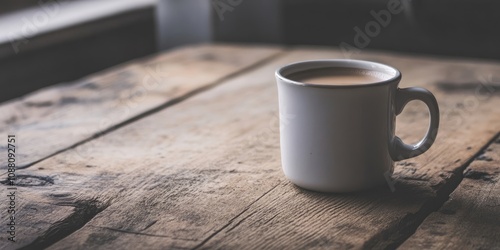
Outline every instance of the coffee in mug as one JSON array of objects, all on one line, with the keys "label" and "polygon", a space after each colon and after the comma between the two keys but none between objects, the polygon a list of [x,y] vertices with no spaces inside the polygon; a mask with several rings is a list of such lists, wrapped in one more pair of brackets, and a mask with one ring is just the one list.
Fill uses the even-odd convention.
[{"label": "coffee in mug", "polygon": [[389,75],[382,73],[365,70],[360,70],[349,68],[323,68],[317,69],[304,71],[300,71],[289,75],[288,78],[298,82],[300,82],[317,85],[342,85],[361,84],[372,83],[376,82],[381,81],[390,77]]}]

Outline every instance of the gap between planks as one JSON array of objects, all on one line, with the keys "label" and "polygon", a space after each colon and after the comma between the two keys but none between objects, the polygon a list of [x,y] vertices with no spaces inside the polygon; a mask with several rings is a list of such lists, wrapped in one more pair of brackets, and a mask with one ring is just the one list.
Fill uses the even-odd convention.
[{"label": "gap between planks", "polygon": [[480,155],[484,154],[486,149],[500,138],[500,132],[498,132],[470,158],[461,166],[455,170],[444,184],[436,190],[436,196],[428,200],[422,206],[415,214],[409,214],[403,218],[400,222],[389,228],[377,234],[369,240],[363,245],[363,249],[396,249],[412,236],[416,231],[417,229],[431,213],[438,211],[449,198],[450,194],[458,187],[464,178],[464,174],[467,169]]},{"label": "gap between planks", "polygon": [[[380,232],[370,239],[363,245],[362,249],[396,249],[412,236],[418,228],[430,214],[440,209],[449,198],[449,196],[460,184],[464,178],[464,174],[467,169],[480,155],[484,154],[485,150],[493,143],[500,139],[500,132],[498,132],[471,157],[452,173],[447,182],[445,183],[436,190],[436,196],[426,201],[418,211],[414,214],[409,214],[392,227]],[[261,195],[225,224],[207,237],[192,249],[194,250],[199,249],[205,245],[211,239],[221,232],[248,210],[254,204],[271,192],[282,183],[280,182]],[[238,226],[246,218],[243,218],[233,226],[233,228]]]},{"label": "gap between planks", "polygon": [[[226,228],[232,224],[232,222],[245,213],[245,212],[251,208],[251,206],[257,202],[271,192],[280,185],[282,184],[280,181],[279,183],[271,188],[265,192],[260,196],[253,201],[247,206],[239,213],[232,218],[224,225],[211,234],[194,247],[191,249],[194,250],[199,249],[204,245],[211,239]],[[240,224],[245,218],[244,218],[238,222],[233,228],[234,228]]]},{"label": "gap between planks", "polygon": [[54,156],[89,142],[102,136],[110,133],[114,131],[160,111],[184,101],[194,96],[211,89],[233,78],[237,77],[255,69],[263,65],[287,54],[291,50],[285,49],[284,50],[276,53],[240,70],[229,74],[213,82],[201,87],[192,90],[181,96],[172,99],[158,106],[145,111],[114,125],[87,138],[77,142],[71,145],[56,151],[53,153],[41,158],[22,167],[18,167],[18,169],[26,169],[36,164]]}]

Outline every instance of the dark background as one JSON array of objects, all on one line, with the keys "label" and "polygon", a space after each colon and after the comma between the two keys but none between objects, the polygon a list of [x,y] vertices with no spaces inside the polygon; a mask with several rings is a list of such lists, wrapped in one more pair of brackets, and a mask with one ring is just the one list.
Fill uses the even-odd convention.
[{"label": "dark background", "polygon": [[[488,0],[400,0],[404,10],[400,14],[392,15],[391,21],[387,27],[383,28],[378,36],[373,38],[367,48],[453,56],[500,59],[500,42],[500,2]],[[217,34],[218,40],[240,42],[267,42],[272,39],[253,35],[243,31],[242,27],[252,26],[255,18],[263,23],[261,28],[265,28],[266,20],[279,19],[281,30],[280,38],[274,40],[280,43],[292,45],[305,44],[332,46],[338,46],[342,41],[352,44],[355,34],[354,27],[364,28],[367,23],[374,20],[371,11],[378,12],[387,8],[388,1],[384,0],[372,1],[348,0],[333,1],[321,0],[293,0],[281,1],[271,15],[262,15],[255,7],[252,13],[245,13],[245,6],[256,5],[263,0],[252,1],[244,1],[231,12],[227,12],[224,21],[215,20],[219,30],[223,30]]]},{"label": "dark background", "polygon": [[[135,58],[189,44],[212,42],[219,42],[294,45],[317,45],[337,47],[343,42],[354,45],[355,27],[364,30],[367,23],[375,20],[371,13],[387,9],[388,0],[242,0],[238,1],[214,0],[159,0],[148,5],[75,24],[71,26],[34,36],[15,53],[9,43],[0,44],[0,103],[49,85],[74,80],[89,74]],[[500,28],[500,2],[488,0],[400,0],[405,9],[401,13],[393,15],[387,27],[381,27],[379,34],[371,38],[366,48],[417,54],[432,54],[455,57],[468,57],[500,60]],[[24,9],[40,8],[40,4],[56,0],[35,1],[31,0],[3,1],[0,8],[0,23],[2,16],[16,14],[22,19]],[[230,6],[231,10],[225,9],[222,21],[216,6]],[[113,0],[86,1],[97,9],[103,1]],[[79,0],[72,0],[63,2],[70,4]],[[123,2],[116,1],[117,4],[127,4]]]}]

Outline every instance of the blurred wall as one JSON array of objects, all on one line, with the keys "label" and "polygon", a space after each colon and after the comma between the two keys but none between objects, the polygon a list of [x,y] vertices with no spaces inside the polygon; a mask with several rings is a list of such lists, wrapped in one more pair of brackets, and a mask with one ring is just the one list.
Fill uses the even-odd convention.
[{"label": "blurred wall", "polygon": [[[368,43],[362,49],[366,48],[420,53],[500,59],[500,51],[497,47],[500,42],[500,33],[497,28],[500,23],[500,16],[497,12],[500,8],[500,2],[491,0],[312,0],[202,0],[176,14],[178,18],[177,27],[185,34],[198,29],[190,30],[188,25],[182,25],[182,16],[197,15],[205,11],[211,12],[211,24],[207,29],[207,16],[203,14],[203,25],[198,26],[210,31],[212,35],[205,34],[201,40],[188,42],[200,42],[210,40],[218,42],[257,43],[273,43],[289,45],[322,45],[336,47],[346,44],[353,45],[357,36],[367,36]],[[394,5],[402,10],[390,14],[389,21],[384,14]],[[160,0],[160,5],[177,2],[179,0]],[[167,29],[160,29],[159,32],[169,33]],[[373,30],[367,34],[367,26]],[[170,39],[182,40],[178,36]],[[168,40],[168,33],[163,40]],[[373,26],[374,21],[379,27]],[[177,34],[171,30],[171,34]]]},{"label": "blurred wall", "polygon": [[159,0],[156,11],[157,21],[157,36],[159,48],[163,50],[185,44],[209,42],[212,41],[213,32],[212,13],[212,6],[210,1],[204,0]]}]

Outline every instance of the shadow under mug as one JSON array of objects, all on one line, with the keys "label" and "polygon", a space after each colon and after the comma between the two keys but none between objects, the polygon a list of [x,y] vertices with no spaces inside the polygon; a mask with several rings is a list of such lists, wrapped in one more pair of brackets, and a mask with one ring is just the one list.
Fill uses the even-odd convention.
[{"label": "shadow under mug", "polygon": [[[275,73],[278,87],[280,122],[280,141],[282,166],[285,176],[296,185],[307,189],[324,192],[350,192],[365,189],[386,183],[393,172],[395,161],[411,158],[424,153],[433,143],[437,134],[439,123],[439,109],[436,99],[428,90],[415,87],[400,89],[398,85],[401,79],[401,73],[395,68],[378,63],[358,60],[317,60],[293,63],[280,68]],[[318,85],[295,81],[288,78],[291,74],[324,68],[345,68],[387,75],[386,79],[366,84],[340,85]],[[424,138],[415,145],[404,144],[395,134],[396,116],[401,113],[405,105],[412,100],[422,100],[428,107],[430,114],[429,128]]]}]

